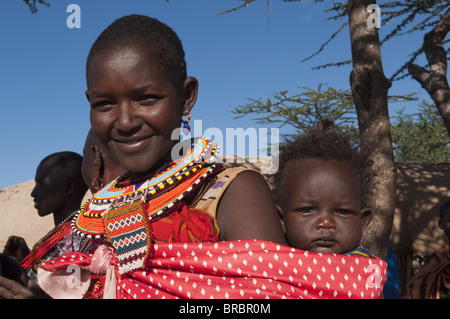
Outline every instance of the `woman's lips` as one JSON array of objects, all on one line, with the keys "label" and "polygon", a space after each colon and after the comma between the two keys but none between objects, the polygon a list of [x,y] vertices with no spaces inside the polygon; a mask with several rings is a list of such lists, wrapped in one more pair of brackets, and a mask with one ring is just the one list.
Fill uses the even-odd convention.
[{"label": "woman's lips", "polygon": [[137,137],[126,139],[113,139],[113,140],[119,148],[128,153],[135,152],[141,149],[146,142],[152,137],[150,136],[145,136],[141,137]]}]

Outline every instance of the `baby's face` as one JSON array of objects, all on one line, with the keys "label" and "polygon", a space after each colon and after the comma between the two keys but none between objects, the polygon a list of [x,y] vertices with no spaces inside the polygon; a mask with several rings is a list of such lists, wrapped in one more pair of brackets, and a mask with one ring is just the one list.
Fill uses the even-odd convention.
[{"label": "baby's face", "polygon": [[370,222],[372,217],[370,209],[361,209],[360,184],[356,173],[351,165],[345,162],[337,161],[326,161],[314,159],[305,159],[289,163],[284,170],[289,170],[282,182],[283,187],[281,199],[284,207],[280,209],[284,219],[287,240],[292,247],[315,252],[340,254],[345,253],[357,247],[360,242],[363,231]]}]

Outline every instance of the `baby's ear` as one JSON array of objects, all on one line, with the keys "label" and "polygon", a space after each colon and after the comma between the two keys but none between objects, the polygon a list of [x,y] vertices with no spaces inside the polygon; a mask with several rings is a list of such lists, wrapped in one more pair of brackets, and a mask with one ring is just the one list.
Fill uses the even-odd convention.
[{"label": "baby's ear", "polygon": [[361,233],[364,233],[365,230],[372,220],[373,218],[373,210],[369,208],[363,208],[361,211],[362,220],[361,227]]},{"label": "baby's ear", "polygon": [[284,212],[283,208],[278,204],[274,204],[276,205],[276,208],[280,218],[280,221],[283,233],[286,234],[285,224],[284,219]]}]

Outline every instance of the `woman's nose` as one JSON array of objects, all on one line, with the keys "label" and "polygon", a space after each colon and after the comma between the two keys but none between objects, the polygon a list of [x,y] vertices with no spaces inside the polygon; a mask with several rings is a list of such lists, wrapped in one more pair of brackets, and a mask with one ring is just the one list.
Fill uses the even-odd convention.
[{"label": "woman's nose", "polygon": [[137,114],[137,110],[133,106],[131,101],[124,101],[119,103],[118,108],[116,123],[116,129],[121,132],[130,134],[139,129],[140,124],[140,120]]}]

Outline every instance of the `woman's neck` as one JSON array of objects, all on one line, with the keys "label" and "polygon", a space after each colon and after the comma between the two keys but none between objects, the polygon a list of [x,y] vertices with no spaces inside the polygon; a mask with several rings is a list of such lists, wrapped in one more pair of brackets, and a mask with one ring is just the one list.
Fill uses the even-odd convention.
[{"label": "woman's neck", "polygon": [[171,154],[169,151],[168,154],[167,154],[160,159],[153,167],[146,171],[142,172],[132,172],[130,175],[130,179],[134,180],[143,179],[147,179],[152,177],[156,175],[160,172],[162,171],[172,162],[171,158]]}]

